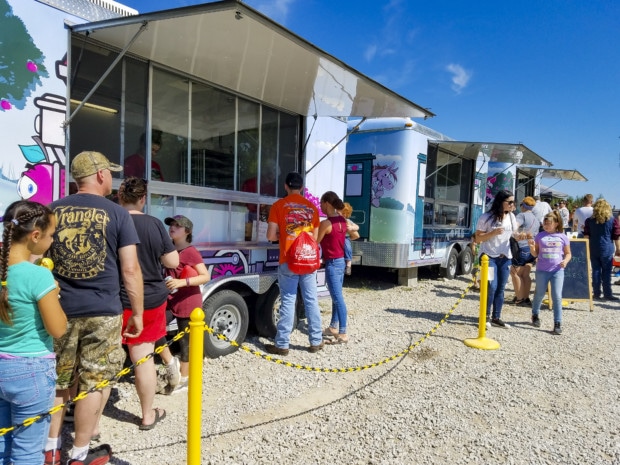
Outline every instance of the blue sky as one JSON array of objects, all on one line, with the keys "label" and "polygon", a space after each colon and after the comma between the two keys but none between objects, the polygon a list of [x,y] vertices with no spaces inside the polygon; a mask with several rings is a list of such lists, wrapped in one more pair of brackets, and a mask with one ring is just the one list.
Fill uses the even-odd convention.
[{"label": "blue sky", "polygon": [[[589,182],[561,181],[552,187],[573,196],[587,193],[603,197],[620,209],[620,30],[620,3],[616,0],[522,0],[518,2],[437,0],[432,2],[397,0],[250,0],[246,3],[342,61],[419,105],[429,108],[437,116],[422,123],[455,139],[467,141],[523,143],[558,168],[579,170]],[[195,0],[125,0],[120,2],[142,13],[203,3]],[[548,186],[557,181],[545,180]]]}]

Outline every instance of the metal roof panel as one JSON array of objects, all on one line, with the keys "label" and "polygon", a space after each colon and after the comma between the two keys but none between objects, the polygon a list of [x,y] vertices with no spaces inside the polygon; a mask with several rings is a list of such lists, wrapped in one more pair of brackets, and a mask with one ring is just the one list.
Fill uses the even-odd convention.
[{"label": "metal roof panel", "polygon": [[353,116],[373,116],[432,117],[433,113],[401,96],[352,68],[281,26],[262,14],[237,0],[224,0],[199,5],[92,23],[69,26],[73,32],[87,34],[94,40],[121,50],[130,42],[143,24],[147,24],[128,50],[130,54],[170,67],[278,108],[302,115],[346,117]]},{"label": "metal roof panel", "polygon": [[433,144],[437,145],[445,151],[450,152],[462,157],[472,159],[476,159],[479,153],[483,153],[487,157],[489,162],[501,162],[518,164],[519,165],[524,164],[542,166],[551,166],[550,162],[541,157],[521,143],[474,142],[456,141],[434,141]]},{"label": "metal roof panel", "polygon": [[588,179],[581,173],[577,170],[563,169],[548,167],[544,167],[535,165],[533,166],[519,166],[520,170],[531,176],[535,176],[542,169],[542,178],[563,180],[580,181],[588,181]]}]

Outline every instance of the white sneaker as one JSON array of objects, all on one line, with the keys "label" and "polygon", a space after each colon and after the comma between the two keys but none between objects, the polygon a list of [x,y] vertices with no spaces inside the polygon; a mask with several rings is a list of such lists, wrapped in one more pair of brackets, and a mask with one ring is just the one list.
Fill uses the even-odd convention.
[{"label": "white sneaker", "polygon": [[179,384],[181,376],[180,367],[180,362],[177,357],[173,357],[170,364],[166,364],[166,373],[168,380],[169,385],[174,388]]},{"label": "white sneaker", "polygon": [[187,392],[188,390],[188,379],[186,379],[182,381],[172,390],[171,394],[173,395],[178,393]]},{"label": "white sneaker", "polygon": [[488,320],[486,323],[486,330],[490,330],[491,328],[491,324]]}]

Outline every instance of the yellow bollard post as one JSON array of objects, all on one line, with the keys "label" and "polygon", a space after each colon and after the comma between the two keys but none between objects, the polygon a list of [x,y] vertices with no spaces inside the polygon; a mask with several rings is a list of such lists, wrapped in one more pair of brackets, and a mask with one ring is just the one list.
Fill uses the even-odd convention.
[{"label": "yellow bollard post", "polygon": [[188,415],[187,438],[187,465],[200,465],[201,461],[201,432],[202,410],[202,398],[203,362],[205,314],[201,308],[195,308],[190,315],[189,332],[189,369],[188,392]]},{"label": "yellow bollard post", "polygon": [[[489,268],[488,264],[489,260],[488,256],[483,255],[480,261],[481,265],[480,276],[480,293],[479,316],[479,322],[478,337],[476,338],[465,339],[464,344],[470,347],[486,350],[497,350],[501,345],[496,341],[485,337],[486,331],[486,314],[488,290],[488,282]],[[493,278],[496,279],[495,275]]]}]

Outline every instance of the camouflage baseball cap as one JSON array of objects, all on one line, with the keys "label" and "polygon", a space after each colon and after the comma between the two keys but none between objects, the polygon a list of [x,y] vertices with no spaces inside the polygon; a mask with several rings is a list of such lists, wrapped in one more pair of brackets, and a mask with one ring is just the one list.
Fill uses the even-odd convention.
[{"label": "camouflage baseball cap", "polygon": [[174,223],[178,224],[180,226],[185,228],[190,234],[193,229],[193,223],[186,217],[182,215],[176,215],[173,217],[169,217],[165,218],[164,223],[169,226]]},{"label": "camouflage baseball cap", "polygon": [[86,177],[96,173],[98,170],[108,169],[117,172],[124,170],[122,166],[112,163],[101,153],[93,151],[83,151],[74,158],[71,164],[71,174],[74,179],[78,179]]}]

